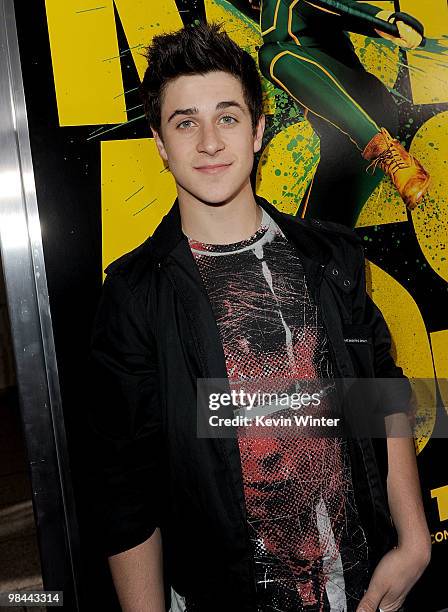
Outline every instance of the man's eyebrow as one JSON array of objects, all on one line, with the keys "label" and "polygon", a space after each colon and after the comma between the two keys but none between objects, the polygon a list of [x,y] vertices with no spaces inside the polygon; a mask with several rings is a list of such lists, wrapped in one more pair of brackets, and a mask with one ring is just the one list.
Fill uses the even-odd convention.
[{"label": "man's eyebrow", "polygon": [[191,107],[193,108],[180,109],[176,109],[169,117],[167,121],[168,123],[174,117],[180,115],[193,115],[198,113],[199,112],[197,108],[195,107]]},{"label": "man's eyebrow", "polygon": [[[199,111],[197,107],[190,108],[182,109],[177,109],[168,117],[167,124],[176,116],[183,115],[181,116],[189,115],[193,115],[198,114]],[[216,106],[216,110],[222,110],[233,106],[238,108],[244,112],[244,107],[238,102],[234,100],[227,101],[223,101],[219,102]]]},{"label": "man's eyebrow", "polygon": [[242,111],[244,112],[244,109],[242,105],[238,102],[234,100],[229,100],[231,101],[223,101],[218,103],[216,107],[216,110],[220,110],[228,108],[234,106],[238,108]]}]

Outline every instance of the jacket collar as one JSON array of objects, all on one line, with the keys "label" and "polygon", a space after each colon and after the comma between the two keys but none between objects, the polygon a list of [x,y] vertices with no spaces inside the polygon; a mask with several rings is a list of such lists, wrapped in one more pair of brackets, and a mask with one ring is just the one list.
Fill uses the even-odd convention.
[{"label": "jacket collar", "polygon": [[[321,230],[321,225],[319,221],[310,221],[294,217],[281,212],[260,196],[256,196],[257,203],[270,215],[284,233],[299,249],[304,261],[305,268],[313,268],[317,265],[325,266],[331,258],[331,250],[328,238]],[[182,240],[187,242],[187,238],[182,231],[180,211],[177,197],[174,204],[156,229],[151,239],[152,251],[154,257],[158,262],[162,262]]]},{"label": "jacket collar", "polygon": [[182,240],[187,237],[183,234],[178,200],[177,198],[169,211],[162,219],[150,239],[153,257],[157,262],[161,262],[176,246]]}]

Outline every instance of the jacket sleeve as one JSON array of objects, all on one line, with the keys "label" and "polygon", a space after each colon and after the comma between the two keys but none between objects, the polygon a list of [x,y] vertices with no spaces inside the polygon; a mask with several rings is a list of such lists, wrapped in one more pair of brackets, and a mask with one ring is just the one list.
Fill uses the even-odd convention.
[{"label": "jacket sleeve", "polygon": [[386,322],[380,310],[367,293],[365,278],[365,258],[363,254],[360,271],[360,290],[363,294],[363,324],[367,326],[372,334],[373,368],[378,383],[381,396],[381,408],[384,414],[388,415],[400,412],[409,412],[412,408],[411,401],[412,391],[410,383],[403,371],[395,362],[391,353],[392,343],[391,335]]},{"label": "jacket sleeve", "polygon": [[103,551],[109,556],[131,548],[146,540],[160,523],[160,486],[161,424],[157,388],[157,370],[155,340],[149,328],[144,299],[133,294],[119,272],[106,277],[94,325],[89,364],[90,385],[91,389],[88,416],[88,429],[92,462],[92,492],[93,518],[102,542]]}]

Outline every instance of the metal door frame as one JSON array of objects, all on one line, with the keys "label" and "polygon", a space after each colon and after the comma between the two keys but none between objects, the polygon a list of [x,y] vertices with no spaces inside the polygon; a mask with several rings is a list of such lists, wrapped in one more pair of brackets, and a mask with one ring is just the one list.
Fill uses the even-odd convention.
[{"label": "metal door frame", "polygon": [[79,554],[78,531],[70,472],[55,350],[31,152],[13,0],[0,0],[0,243],[14,351],[21,415],[32,489],[32,497],[41,561],[44,590],[61,590],[65,587],[69,601],[64,599],[64,609],[78,610],[78,582]]}]

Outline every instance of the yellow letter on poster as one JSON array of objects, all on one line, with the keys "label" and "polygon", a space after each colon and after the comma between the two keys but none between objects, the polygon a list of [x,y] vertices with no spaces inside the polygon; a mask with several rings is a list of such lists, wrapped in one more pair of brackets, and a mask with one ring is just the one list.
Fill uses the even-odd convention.
[{"label": "yellow letter on poster", "polygon": [[431,351],[425,324],[417,304],[407,290],[398,282],[383,270],[371,262],[367,262],[367,283],[371,297],[382,313],[390,331],[393,341],[393,355],[397,364],[403,368],[405,374],[412,379],[420,379],[420,383],[414,387],[418,408],[414,434],[417,453],[422,451],[429,439],[434,428],[436,413],[436,392]]},{"label": "yellow letter on poster", "polygon": [[431,490],[431,497],[437,499],[438,509],[439,513],[440,521],[448,520],[448,486],[444,486],[436,489]]},{"label": "yellow letter on poster", "polygon": [[[407,52],[411,84],[414,104],[425,104],[444,103],[448,102],[448,67],[447,58],[448,46],[444,54],[432,53],[430,43],[427,48],[423,47]],[[439,39],[448,32],[448,9],[446,0],[400,0],[400,10],[411,14],[424,24],[426,38]]]},{"label": "yellow letter on poster", "polygon": [[147,64],[146,60],[143,56],[142,52],[144,47],[149,45],[155,35],[172,31],[182,28],[182,21],[176,6],[175,0],[159,0],[156,2],[151,2],[147,0],[115,0],[115,4],[139,75],[142,80]]},{"label": "yellow letter on poster", "polygon": [[[118,43],[114,13],[114,4],[112,0],[102,0],[96,4],[82,0],[46,0],[46,8],[59,120],[60,126],[66,126],[121,123],[127,120]],[[174,0],[164,0],[154,3],[143,0],[114,0],[130,49],[124,51],[123,56],[136,64],[139,75],[143,76],[146,61],[142,55],[143,47],[149,43],[155,34],[180,28],[182,23]]]},{"label": "yellow letter on poster", "polygon": [[410,151],[425,167],[430,172],[432,180],[428,194],[423,205],[416,207],[412,213],[412,219],[419,244],[427,262],[436,273],[444,280],[448,281],[448,144],[447,134],[448,130],[448,111],[436,115],[430,119],[419,129],[412,142]]},{"label": "yellow letter on poster", "polygon": [[165,167],[158,153],[155,143],[152,139],[134,139],[130,140],[101,142],[102,216],[103,250],[103,269],[111,262],[120,256],[136,247],[152,234],[162,218],[171,207],[176,196],[176,189],[172,175]]},{"label": "yellow letter on poster", "polygon": [[46,9],[59,121],[60,126],[118,123],[124,122],[127,118],[123,94],[123,86],[118,46],[112,0],[103,0],[97,4],[83,0],[46,0]]},{"label": "yellow letter on poster", "polygon": [[440,393],[445,410],[448,415],[448,353],[447,349],[448,343],[448,330],[440,330],[430,334],[431,345],[433,356],[436,375]]}]

